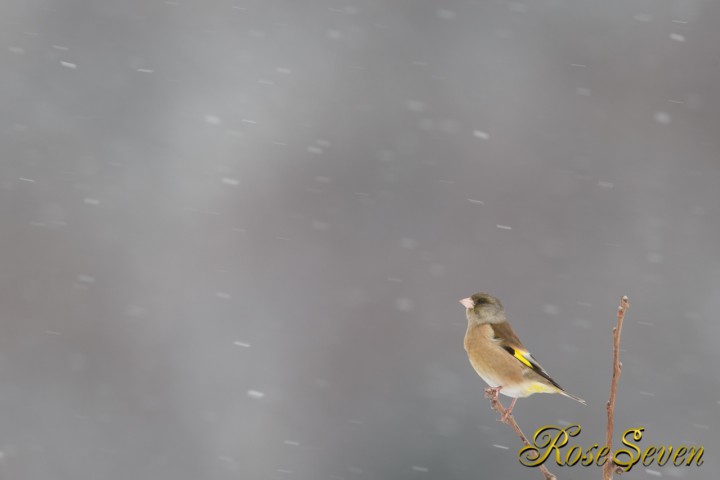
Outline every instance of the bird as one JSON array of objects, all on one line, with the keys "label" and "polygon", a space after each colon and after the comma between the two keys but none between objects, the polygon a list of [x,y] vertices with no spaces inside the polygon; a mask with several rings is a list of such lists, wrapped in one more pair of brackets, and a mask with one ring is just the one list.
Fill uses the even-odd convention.
[{"label": "bird", "polygon": [[524,398],[536,393],[545,393],[560,394],[586,405],[586,401],[575,395],[568,393],[553,379],[524,346],[508,322],[503,305],[499,299],[487,293],[480,292],[459,301],[465,308],[468,324],[464,340],[464,346],[471,364],[475,371],[490,387],[486,391],[496,399],[499,393],[512,398],[510,406],[501,417],[501,421],[507,423],[518,398]]}]

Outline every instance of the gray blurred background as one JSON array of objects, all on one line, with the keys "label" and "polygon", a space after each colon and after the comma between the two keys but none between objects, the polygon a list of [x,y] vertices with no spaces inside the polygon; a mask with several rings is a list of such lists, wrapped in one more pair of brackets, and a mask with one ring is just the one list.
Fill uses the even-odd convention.
[{"label": "gray blurred background", "polygon": [[[603,441],[611,367],[611,332],[620,295],[628,294],[632,305],[625,323],[616,431],[644,425],[646,444],[704,444],[703,467],[637,467],[627,478],[717,479],[720,406],[718,311],[720,307],[720,4],[709,0],[627,0],[449,1],[313,0],[133,1],[6,0],[0,3],[0,131],[0,473],[6,479],[285,479],[290,480],[543,478],[517,462],[518,440],[490,408],[462,347],[466,319],[458,299],[480,290],[500,296],[520,337],[562,386],[588,400],[588,408],[560,396],[540,395],[518,401],[515,417],[529,435],[544,424],[582,423],[581,446]],[[599,469],[553,467],[561,479],[600,479]]]}]

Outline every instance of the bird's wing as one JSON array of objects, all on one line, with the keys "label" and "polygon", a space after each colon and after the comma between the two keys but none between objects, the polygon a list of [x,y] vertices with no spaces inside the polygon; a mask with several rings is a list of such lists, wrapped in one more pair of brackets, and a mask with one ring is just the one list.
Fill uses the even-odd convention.
[{"label": "bird's wing", "polygon": [[515,333],[508,322],[505,321],[500,323],[492,323],[490,324],[493,330],[493,334],[495,338],[499,343],[519,347],[524,350],[524,348],[520,340]]},{"label": "bird's wing", "polygon": [[491,324],[493,329],[495,340],[499,345],[511,355],[535,373],[542,377],[558,389],[563,390],[561,386],[549,376],[545,370],[522,344],[517,336],[507,322],[497,324]]}]

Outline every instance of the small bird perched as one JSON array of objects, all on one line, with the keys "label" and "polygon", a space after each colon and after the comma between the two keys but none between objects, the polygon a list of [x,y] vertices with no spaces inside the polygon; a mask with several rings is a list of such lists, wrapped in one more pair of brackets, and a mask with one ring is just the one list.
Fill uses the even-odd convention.
[{"label": "small bird perched", "polygon": [[545,371],[522,344],[507,320],[504,308],[500,300],[486,293],[478,293],[459,301],[465,307],[468,325],[464,340],[464,346],[471,364],[480,377],[491,387],[490,392],[496,397],[499,392],[512,398],[510,406],[501,417],[501,421],[506,422],[518,398],[526,397],[535,393],[559,393],[586,405],[584,400],[567,392],[556,382]]}]

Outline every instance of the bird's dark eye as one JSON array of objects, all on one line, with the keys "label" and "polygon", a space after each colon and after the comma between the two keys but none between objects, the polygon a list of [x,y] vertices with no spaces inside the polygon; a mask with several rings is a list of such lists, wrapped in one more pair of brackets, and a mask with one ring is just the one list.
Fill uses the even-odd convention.
[{"label": "bird's dark eye", "polygon": [[475,303],[475,306],[480,306],[478,305],[486,304],[488,303],[487,299],[481,297],[481,298],[476,299],[474,303]]}]

